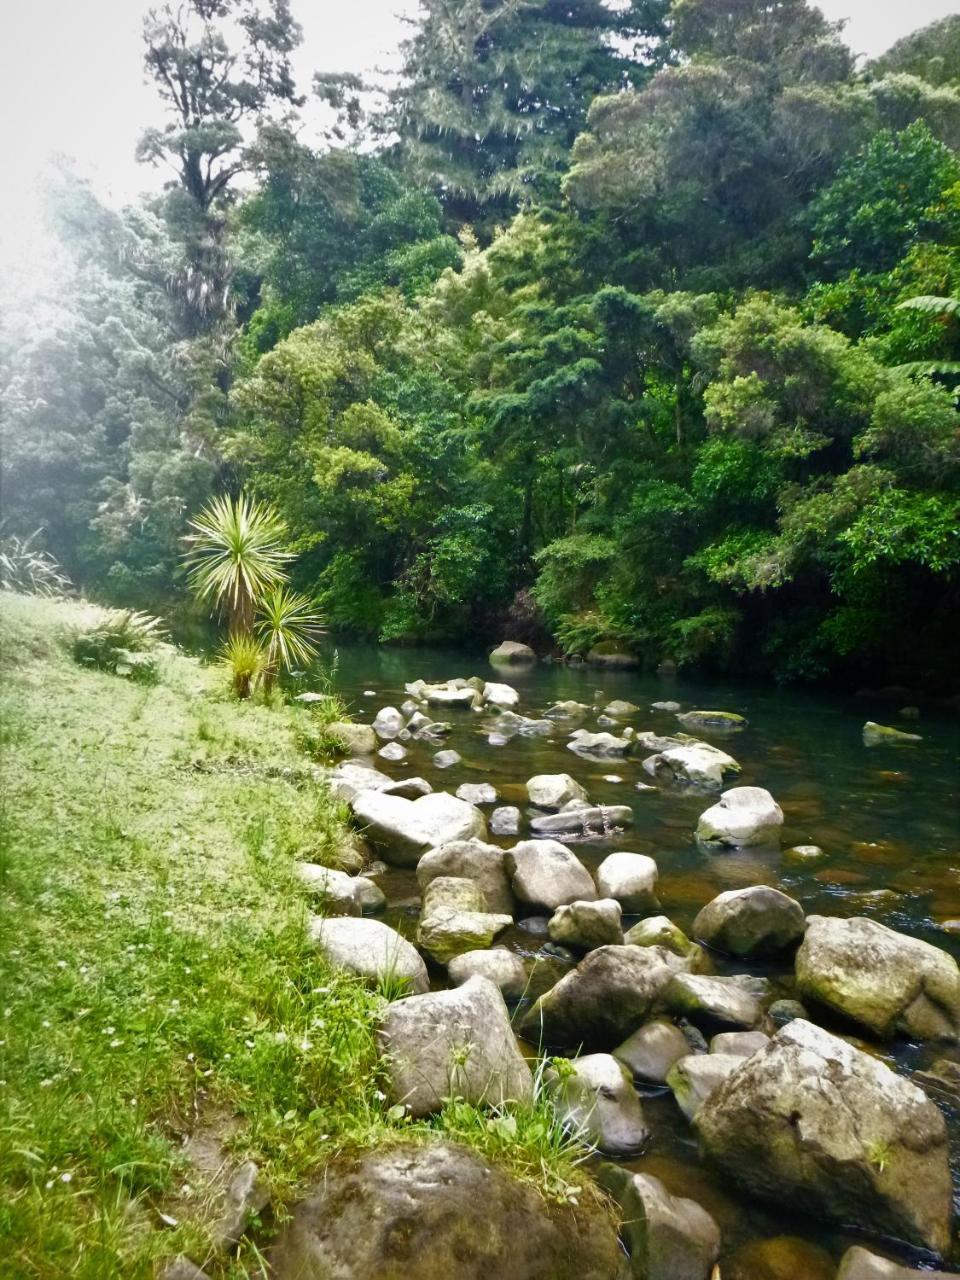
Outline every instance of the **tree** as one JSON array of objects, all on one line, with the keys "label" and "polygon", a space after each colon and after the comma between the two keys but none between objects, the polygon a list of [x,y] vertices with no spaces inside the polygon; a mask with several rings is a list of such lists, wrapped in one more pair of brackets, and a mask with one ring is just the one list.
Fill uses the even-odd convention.
[{"label": "tree", "polygon": [[870,63],[867,70],[872,77],[901,73],[920,78],[934,85],[960,85],[960,14],[951,14],[900,39],[884,54]]},{"label": "tree", "polygon": [[642,82],[658,58],[665,6],[662,0],[633,0],[617,7],[599,0],[426,0],[419,26],[404,48],[403,82],[393,95],[388,124],[399,133],[401,162],[440,197],[452,220],[470,222],[485,235],[524,200],[554,196],[570,147],[594,95]]},{"label": "tree", "polygon": [[[211,327],[226,312],[231,272],[224,249],[225,213],[235,197],[234,181],[244,168],[244,130],[259,125],[274,105],[298,105],[289,60],[300,39],[300,30],[285,0],[187,0],[149,12],[144,22],[145,64],[169,119],[165,127],[147,130],[137,147],[142,162],[170,164],[176,176],[168,186],[163,209],[172,234],[183,244],[187,260],[180,286],[198,333]],[[234,44],[229,43],[222,27],[226,24],[236,33]]]}]

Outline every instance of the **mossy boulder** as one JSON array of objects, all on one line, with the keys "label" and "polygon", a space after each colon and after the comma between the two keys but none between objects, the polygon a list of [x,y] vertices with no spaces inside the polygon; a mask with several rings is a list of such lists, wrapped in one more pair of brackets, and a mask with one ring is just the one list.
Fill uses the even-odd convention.
[{"label": "mossy boulder", "polygon": [[868,721],[863,728],[863,739],[864,745],[869,747],[888,744],[893,745],[919,742],[923,740],[921,735],[909,733],[891,727]]}]

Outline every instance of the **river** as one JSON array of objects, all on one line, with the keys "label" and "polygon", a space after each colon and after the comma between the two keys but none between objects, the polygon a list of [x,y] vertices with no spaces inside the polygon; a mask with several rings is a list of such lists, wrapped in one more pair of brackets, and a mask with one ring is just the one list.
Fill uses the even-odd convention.
[{"label": "river", "polygon": [[[688,679],[551,664],[492,669],[484,653],[339,644],[334,684],[357,721],[369,722],[380,707],[402,703],[406,681],[476,676],[511,683],[520,694],[519,713],[535,718],[557,700],[573,699],[599,707],[621,698],[645,709],[622,722],[668,735],[680,728],[673,713],[646,710],[654,700],[736,712],[748,718],[748,727],[734,735],[696,734],[733,754],[744,770],[736,785],[763,786],[773,794],[786,815],[780,849],[709,852],[692,835],[699,815],[714,799],[674,789],[637,791],[635,782],[650,782],[638,757],[600,763],[581,759],[565,746],[573,724],[559,721],[551,738],[516,736],[502,746],[489,745],[475,712],[442,712],[455,728],[443,745],[459,751],[463,762],[443,771],[432,763],[437,745],[410,741],[408,761],[377,766],[394,777],[423,776],[438,790],[454,791],[463,782],[491,782],[505,804],[525,805],[524,781],[534,774],[568,772],[586,788],[593,803],[631,805],[634,825],[608,838],[576,843],[574,852],[592,869],[614,849],[652,855],[659,867],[659,895],[663,911],[688,933],[697,911],[719,891],[754,884],[772,884],[799,900],[808,914],[864,915],[960,955],[960,809],[957,792],[960,727],[956,711],[922,705],[919,721],[900,717],[901,699],[740,684],[719,679]],[[653,1140],[631,1167],[657,1174],[672,1191],[696,1198],[715,1216],[723,1233],[722,1275],[752,1280],[832,1276],[815,1250],[825,1250],[836,1260],[854,1237],[736,1195],[699,1160],[695,1138],[668,1091],[640,1091]],[[420,898],[414,872],[391,868],[380,880],[390,902],[388,920],[412,937]],[[905,1074],[945,1056],[960,1061],[960,1049],[900,1044],[867,1046]],[[778,995],[791,996],[792,962],[760,965],[714,957],[717,973],[758,973],[773,979]],[[868,719],[923,735],[920,743],[865,747],[861,730]],[[794,1236],[785,1271],[767,1270],[749,1247],[753,1240]],[[531,956],[543,942],[518,926],[499,940]],[[813,863],[790,861],[782,851],[809,843],[822,847],[825,857]],[[960,1146],[960,1115],[950,1115],[956,1187]],[[577,725],[597,729],[596,711]],[[495,840],[506,848],[517,838]]]}]

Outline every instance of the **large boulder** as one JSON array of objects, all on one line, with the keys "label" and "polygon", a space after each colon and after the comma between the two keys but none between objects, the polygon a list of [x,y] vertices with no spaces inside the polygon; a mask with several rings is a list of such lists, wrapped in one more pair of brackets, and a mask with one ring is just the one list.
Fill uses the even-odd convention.
[{"label": "large boulder", "polygon": [[613,1051],[615,1057],[625,1065],[635,1079],[648,1083],[661,1085],[666,1083],[668,1073],[677,1061],[691,1054],[691,1045],[686,1035],[674,1023],[662,1018],[656,1018],[640,1027]]},{"label": "large boulder", "polygon": [[412,996],[394,1002],[387,1007],[377,1036],[384,1062],[391,1102],[404,1105],[413,1116],[424,1116],[439,1110],[445,1098],[458,1097],[471,1104],[499,1105],[507,1101],[530,1103],[533,1097],[533,1081],[530,1068],[519,1050],[500,989],[487,979],[476,975],[455,989]]},{"label": "large boulder", "polygon": [[902,1266],[884,1257],[859,1246],[853,1246],[845,1252],[841,1260],[839,1270],[836,1274],[836,1280],[952,1280],[956,1280],[956,1273],[925,1270],[921,1273],[913,1269]]},{"label": "large boulder", "polygon": [[382,922],[365,918],[339,917],[332,918],[312,917],[308,924],[308,936],[333,966],[358,974],[374,982],[406,982],[412,991],[419,993],[429,990],[429,980],[425,964],[413,945],[393,929]]},{"label": "large boulder", "polygon": [[541,1038],[547,1045],[568,1046],[582,1045],[591,1050],[613,1050],[649,1016],[667,985],[684,964],[682,959],[658,947],[643,948],[624,945],[602,947],[588,953],[582,961],[539,998],[523,1017],[521,1028],[524,1035],[535,1043]]},{"label": "large boulder", "polygon": [[727,753],[706,743],[697,742],[671,747],[643,760],[643,769],[661,783],[672,783],[697,787],[706,790],[720,790],[729,775],[735,775],[741,773],[741,765]]},{"label": "large boulder", "polygon": [[695,918],[693,929],[699,939],[715,949],[740,957],[773,955],[788,949],[802,940],[805,929],[804,912],[799,903],[777,889],[765,886],[752,886],[721,893],[703,908]]},{"label": "large boulder", "polygon": [[567,744],[569,750],[584,756],[602,758],[610,757],[614,758],[627,756],[632,746],[632,740],[626,736],[618,737],[608,732],[593,733],[586,730],[576,730]]},{"label": "large boulder", "polygon": [[326,730],[327,736],[335,741],[341,746],[343,754],[354,756],[371,756],[377,748],[377,735],[371,726],[344,721],[331,723]]},{"label": "large boulder", "polygon": [[585,1141],[607,1155],[623,1157],[636,1153],[647,1141],[649,1134],[630,1074],[617,1059],[605,1052],[583,1056],[572,1061],[559,1060],[543,1074],[546,1090],[562,1123]]},{"label": "large boulder", "polygon": [[381,709],[377,714],[372,723],[372,727],[378,738],[385,741],[390,741],[396,738],[405,727],[406,722],[402,713],[395,707],[389,706]]},{"label": "large boulder", "polygon": [[621,1232],[630,1256],[632,1276],[637,1280],[709,1280],[720,1251],[721,1234],[713,1218],[695,1201],[671,1194],[660,1180],[649,1174],[634,1173],[620,1166],[608,1164],[601,1166],[597,1180],[619,1206],[623,1222]]},{"label": "large boulder", "polygon": [[524,664],[536,662],[536,654],[530,646],[519,642],[511,641],[504,641],[489,654],[489,661],[494,665],[510,665],[515,663]]},{"label": "large boulder", "polygon": [[768,791],[757,787],[737,787],[724,792],[719,801],[700,815],[696,833],[698,839],[704,842],[739,847],[777,842],[784,819],[782,810]]},{"label": "large boulder", "polygon": [[593,901],[578,901],[558,907],[549,921],[548,932],[552,941],[559,944],[585,950],[607,945],[620,945],[623,941],[620,904],[610,897]]},{"label": "large boulder", "polygon": [[808,1022],[797,1019],[784,1026],[766,1047],[745,1060],[701,1106],[693,1121],[706,1153],[750,1193],[841,1223],[893,1236],[942,1254],[949,1248],[952,1193],[945,1122],[940,1112],[922,1091],[878,1060]]},{"label": "large boulder", "polygon": [[520,902],[552,911],[558,907],[579,900],[591,901],[597,897],[595,886],[587,869],[566,846],[555,840],[542,840],[535,839],[520,842],[505,854],[505,866],[510,878],[514,894]]},{"label": "large boulder", "polygon": [[511,915],[486,912],[483,892],[472,879],[452,877],[437,877],[430,882],[424,895],[423,907],[417,930],[417,944],[439,964],[445,964],[458,955],[468,951],[489,948],[495,937],[514,922]]},{"label": "large boulder", "polygon": [[905,935],[864,917],[843,919],[813,915],[807,918],[807,932],[796,958],[798,995],[815,1001],[879,1036],[892,1037],[901,1034],[918,1039],[957,1040],[960,1036],[960,971],[954,959],[940,948]]},{"label": "large boulder", "polygon": [[377,1147],[358,1156],[343,1157],[324,1169],[313,1193],[297,1205],[270,1252],[271,1276],[278,1280],[457,1280],[609,1280],[619,1274],[620,1248],[610,1216],[591,1196],[581,1196],[579,1204],[550,1202],[531,1184],[518,1181],[468,1148],[444,1141]]},{"label": "large boulder", "polygon": [[756,980],[733,977],[720,977],[689,973],[677,973],[664,991],[662,997],[662,1007],[674,1015],[685,1017],[702,1029],[714,1031],[732,1028],[753,1029],[762,1018],[762,1009],[755,993]]},{"label": "large boulder", "polygon": [[546,814],[532,818],[530,824],[531,832],[537,836],[571,837],[584,838],[594,835],[609,834],[615,829],[632,824],[634,817],[632,809],[626,805],[604,806],[592,806],[574,800],[559,813]]},{"label": "large boulder", "polygon": [[503,850],[480,839],[450,841],[430,850],[421,857],[417,865],[417,880],[421,891],[425,891],[433,879],[449,876],[470,879],[482,890],[486,911],[514,914],[514,898],[505,864],[505,854]]},{"label": "large boulder", "polygon": [[528,780],[526,784],[527,795],[530,803],[538,808],[553,811],[559,811],[572,800],[587,801],[587,792],[576,780],[566,773],[536,775]]},{"label": "large boulder", "polygon": [[508,708],[516,707],[519,702],[519,693],[511,686],[503,683],[485,682],[482,688],[482,695],[485,703],[496,706]]},{"label": "large boulder", "polygon": [[485,818],[479,809],[445,792],[431,793],[412,801],[370,790],[357,794],[352,803],[353,815],[369,841],[378,849],[386,861],[402,866],[416,866],[421,856],[429,850],[452,841],[484,838],[487,833]]},{"label": "large boulder", "polygon": [[616,852],[609,855],[601,862],[597,872],[597,887],[602,896],[618,900],[626,914],[648,914],[659,909],[660,904],[656,892],[658,870],[656,862],[648,856],[629,852]]},{"label": "large boulder", "polygon": [[518,953],[501,946],[490,949],[477,949],[456,956],[448,963],[448,974],[454,985],[462,985],[474,976],[481,976],[493,982],[506,999],[518,1000],[526,994],[530,981],[527,965]]},{"label": "large boulder", "polygon": [[324,777],[331,794],[337,799],[349,804],[360,792],[368,790],[382,790],[391,786],[393,779],[369,765],[356,761],[343,761],[326,772]]}]

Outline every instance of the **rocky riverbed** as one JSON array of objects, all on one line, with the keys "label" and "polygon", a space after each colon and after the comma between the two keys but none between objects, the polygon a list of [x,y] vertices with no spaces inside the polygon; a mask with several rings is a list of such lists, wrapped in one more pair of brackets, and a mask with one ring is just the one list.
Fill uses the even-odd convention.
[{"label": "rocky riverbed", "polygon": [[956,1128],[960,975],[951,953],[960,903],[956,818],[943,809],[925,852],[884,832],[884,817],[945,766],[943,738],[929,744],[911,714],[910,736],[876,731],[897,725],[844,716],[843,771],[863,781],[835,807],[810,780],[825,764],[763,708],[758,727],[748,699],[698,704],[685,696],[642,698],[639,680],[624,674],[583,672],[578,697],[551,697],[541,674],[512,652],[475,677],[436,672],[358,693],[353,725],[342,731],[349,756],[329,771],[326,782],[348,804],[366,853],[350,878],[302,867],[317,913],[311,935],[335,962],[398,986],[380,1032],[394,1103],[426,1116],[451,1094],[491,1104],[531,1098],[538,1058],[563,1056],[537,1075],[559,1115],[596,1148],[595,1175],[621,1208],[631,1275],[657,1280],[708,1278],[718,1262],[723,1280],[816,1276],[871,1280],[953,1257],[950,1142]]}]

